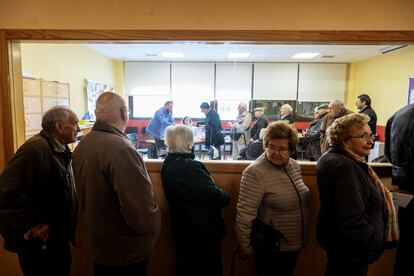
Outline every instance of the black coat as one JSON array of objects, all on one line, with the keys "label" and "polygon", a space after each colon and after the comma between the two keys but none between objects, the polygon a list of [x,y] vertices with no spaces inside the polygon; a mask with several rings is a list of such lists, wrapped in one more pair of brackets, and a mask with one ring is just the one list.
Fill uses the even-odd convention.
[{"label": "black coat", "polygon": [[384,210],[384,199],[369,177],[367,165],[355,161],[346,155],[342,150],[331,148],[326,154],[322,155],[317,164],[317,178],[320,197],[320,210],[317,223],[317,238],[319,243],[331,256],[336,255],[349,262],[354,263],[367,264],[373,262],[381,256],[384,246],[385,215]]},{"label": "black coat", "polygon": [[294,118],[292,114],[288,114],[286,117],[282,118],[280,118],[280,120],[287,121],[288,121],[289,125],[290,124],[294,123]]},{"label": "black coat", "polygon": [[216,146],[214,147],[219,148],[224,142],[223,134],[221,132],[222,129],[220,117],[218,113],[212,109],[211,109],[206,113],[205,126],[205,132],[206,130],[205,139],[205,144],[208,148],[211,145]]},{"label": "black coat", "polygon": [[321,155],[320,136],[320,127],[322,123],[324,118],[328,113],[324,113],[318,118],[310,122],[308,130],[304,136],[303,139],[303,143],[304,141],[306,147],[305,156],[310,159],[317,160],[319,159]]},{"label": "black coat", "polygon": [[171,218],[173,233],[174,237],[178,240],[194,240],[205,241],[221,239],[225,233],[225,226],[222,212],[222,208],[228,205],[230,201],[229,195],[220,188],[216,186],[204,164],[195,160],[193,154],[182,154],[168,153],[162,167],[161,176],[164,189],[171,211]]},{"label": "black coat", "polygon": [[368,106],[361,110],[360,113],[368,115],[368,116],[370,119],[368,123],[368,124],[370,127],[372,133],[374,134],[376,133],[377,117],[376,113],[372,108],[371,106]]},{"label": "black coat", "polygon": [[268,126],[268,122],[265,116],[263,114],[256,119],[254,124],[250,131],[250,135],[253,140],[259,140],[259,136],[261,129],[265,128]]},{"label": "black coat", "polygon": [[5,248],[11,251],[15,251],[22,246],[23,234],[37,224],[50,224],[50,230],[48,243],[56,239],[65,239],[74,241],[74,233],[76,222],[77,202],[75,193],[71,163],[71,154],[67,145],[63,151],[59,149],[52,143],[52,139],[42,132],[28,140],[21,146],[0,175],[0,230],[6,241]]},{"label": "black coat", "polygon": [[392,174],[393,184],[400,186],[401,189],[409,191],[414,195],[414,104],[410,104],[397,111],[388,121],[386,126],[385,141],[385,153],[387,157],[393,165]]}]

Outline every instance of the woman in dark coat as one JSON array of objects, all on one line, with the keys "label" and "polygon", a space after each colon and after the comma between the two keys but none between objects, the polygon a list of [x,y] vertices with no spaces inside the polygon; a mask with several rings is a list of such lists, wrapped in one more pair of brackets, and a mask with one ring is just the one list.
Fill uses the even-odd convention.
[{"label": "woman in dark coat", "polygon": [[176,242],[176,253],[177,257],[176,276],[196,275],[217,276],[222,276],[221,249],[221,240],[225,233],[225,226],[221,209],[229,204],[229,195],[215,184],[204,164],[195,160],[191,150],[193,143],[193,135],[191,129],[183,125],[167,127],[165,135],[165,139],[167,146],[168,154],[164,161],[161,173],[164,190],[170,207],[173,235]]},{"label": "woman in dark coat", "polygon": [[317,164],[317,177],[320,196],[320,210],[317,225],[317,238],[320,245],[326,250],[328,261],[326,268],[325,275],[344,276],[363,276],[367,274],[369,264],[373,263],[382,255],[385,243],[398,240],[398,230],[392,197],[373,170],[365,161],[365,157],[369,155],[373,143],[371,130],[368,124],[368,117],[361,114],[350,114],[336,120],[328,130],[328,137],[331,147],[319,160]]}]

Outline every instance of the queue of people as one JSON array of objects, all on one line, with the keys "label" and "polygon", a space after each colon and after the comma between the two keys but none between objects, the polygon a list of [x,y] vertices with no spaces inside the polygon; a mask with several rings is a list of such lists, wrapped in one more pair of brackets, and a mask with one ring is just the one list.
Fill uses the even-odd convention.
[{"label": "queue of people", "polygon": [[[76,244],[75,234],[77,212],[85,219],[89,245],[92,251],[94,275],[146,275],[149,259],[161,229],[161,215],[145,163],[124,133],[128,123],[128,111],[124,99],[115,93],[105,92],[98,97],[95,111],[97,120],[89,134],[81,140],[72,155],[67,145],[74,142],[79,131],[78,118],[72,110],[62,107],[51,108],[42,118],[42,131],[24,143],[5,167],[0,176],[0,232],[5,239],[5,249],[17,253],[24,275],[70,275],[71,257],[69,242]],[[374,134],[369,124],[370,118],[364,114],[348,112],[340,101],[332,101],[329,106],[330,113],[319,114],[314,125],[321,124],[321,141],[329,145],[328,150],[319,158],[316,169],[320,204],[317,226],[317,239],[327,256],[325,276],[367,275],[368,267],[382,255],[385,248],[392,247],[399,243],[394,275],[413,275],[410,267],[412,202],[399,210],[400,226],[391,194],[365,159],[372,149]],[[237,235],[239,256],[244,257],[254,254],[254,265],[257,275],[293,275],[300,250],[306,245],[310,191],[304,182],[299,164],[289,156],[295,150],[299,139],[297,130],[286,120],[280,120],[260,129],[263,152],[242,174],[237,202],[235,231]],[[222,211],[230,202],[229,193],[217,186],[204,163],[195,160],[191,150],[193,143],[193,133],[186,124],[172,125],[165,127],[165,132],[153,138],[164,138],[167,154],[163,162],[161,177],[166,197],[170,206],[173,236],[176,242],[177,267],[176,275],[198,275],[221,276],[223,271],[221,241],[226,232]],[[414,116],[414,103],[396,113],[387,124],[387,154],[393,165],[392,180],[404,192],[412,194],[414,149],[412,135],[414,124],[408,119]],[[206,145],[220,145],[221,126],[219,115],[205,102],[199,106],[206,115]],[[167,103],[160,111],[167,119],[172,103]],[[258,108],[256,124],[265,125],[261,119],[262,110]],[[239,115],[248,115],[240,105]],[[358,100],[370,104],[367,98],[359,97]],[[326,106],[320,106],[317,111],[326,110]]]}]

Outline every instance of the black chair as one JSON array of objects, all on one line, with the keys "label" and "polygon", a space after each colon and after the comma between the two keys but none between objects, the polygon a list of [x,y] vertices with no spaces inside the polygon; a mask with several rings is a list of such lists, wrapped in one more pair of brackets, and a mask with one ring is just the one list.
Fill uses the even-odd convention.
[{"label": "black chair", "polygon": [[137,133],[126,133],[127,138],[130,140],[135,147],[136,149],[138,145],[137,144],[138,140],[137,137]]},{"label": "black chair", "polygon": [[146,148],[138,148],[138,143],[137,134],[135,133],[127,133],[126,135],[127,137],[133,144],[139,153],[141,153],[141,155],[144,155],[148,153],[148,149]]},{"label": "black chair", "polygon": [[127,127],[125,131],[126,135],[127,134],[133,133],[138,134],[138,127]]}]

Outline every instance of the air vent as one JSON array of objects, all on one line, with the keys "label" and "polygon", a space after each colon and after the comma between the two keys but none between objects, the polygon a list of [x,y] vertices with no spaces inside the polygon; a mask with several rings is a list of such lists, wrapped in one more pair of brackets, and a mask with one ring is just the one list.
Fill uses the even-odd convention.
[{"label": "air vent", "polygon": [[159,55],[155,54],[145,54],[145,56],[150,57],[155,57]]},{"label": "air vent", "polygon": [[403,48],[407,47],[409,45],[392,45],[394,46],[390,46],[380,49],[379,51],[383,54],[385,54],[391,52],[396,51]]},{"label": "air vent", "polygon": [[334,55],[322,55],[321,58],[325,58],[330,59],[328,58],[333,58],[336,56]]}]

